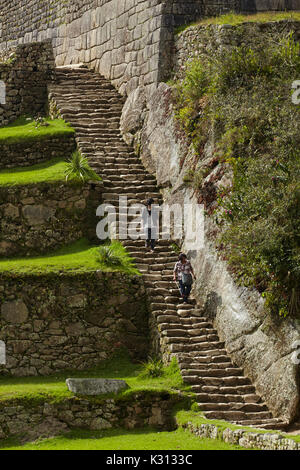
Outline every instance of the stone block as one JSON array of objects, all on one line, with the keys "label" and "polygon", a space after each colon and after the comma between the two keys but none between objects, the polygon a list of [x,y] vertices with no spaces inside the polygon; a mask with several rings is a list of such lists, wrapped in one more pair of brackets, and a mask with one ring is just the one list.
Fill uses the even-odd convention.
[{"label": "stone block", "polygon": [[17,323],[15,324],[23,323],[27,320],[28,316],[28,310],[24,302],[20,300],[16,300],[18,301],[5,302],[2,304],[1,309],[1,317],[9,323]]},{"label": "stone block", "polygon": [[120,392],[129,388],[126,382],[122,380],[110,379],[88,379],[74,378],[70,378],[65,381],[70,391],[76,394],[85,395],[90,395],[94,396],[99,395],[110,393],[116,394]]}]

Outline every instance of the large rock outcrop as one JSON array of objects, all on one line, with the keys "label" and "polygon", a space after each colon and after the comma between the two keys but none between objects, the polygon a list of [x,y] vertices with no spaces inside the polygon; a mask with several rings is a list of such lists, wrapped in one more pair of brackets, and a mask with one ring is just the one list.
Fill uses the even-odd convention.
[{"label": "large rock outcrop", "polygon": [[[205,311],[213,320],[218,332],[234,362],[243,369],[256,386],[258,391],[276,416],[286,420],[293,421],[299,413],[299,366],[295,358],[295,348],[300,337],[300,322],[293,319],[283,319],[272,317],[264,309],[264,301],[257,291],[237,286],[229,272],[226,263],[220,259],[214,245],[213,235],[214,227],[211,219],[207,216],[205,226],[205,248],[188,253],[193,261],[197,276],[195,295]],[[183,178],[193,156],[191,147],[177,127],[172,108],[171,97],[171,88],[162,82],[151,96],[147,98],[144,90],[140,88],[130,95],[124,107],[121,126],[126,141],[134,142],[136,148],[140,151],[141,157],[148,169],[155,174],[164,194],[165,201],[175,203],[198,202],[198,198],[192,189],[184,183]],[[205,150],[204,160],[210,158],[210,144],[208,143]],[[215,186],[227,184],[225,176],[219,180],[214,182]]]}]

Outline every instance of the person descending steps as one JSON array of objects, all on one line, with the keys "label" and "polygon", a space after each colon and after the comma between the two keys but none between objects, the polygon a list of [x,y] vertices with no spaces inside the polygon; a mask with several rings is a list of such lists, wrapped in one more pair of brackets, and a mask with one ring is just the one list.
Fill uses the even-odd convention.
[{"label": "person descending steps", "polygon": [[187,258],[186,254],[180,253],[178,261],[175,265],[174,270],[174,281],[179,283],[179,289],[184,303],[188,303],[189,295],[190,295],[193,283],[193,279],[196,280],[196,278],[191,262]]},{"label": "person descending steps", "polygon": [[[143,276],[149,300],[150,320],[153,330],[155,324],[157,329],[152,339],[152,347],[163,356],[166,361],[176,356],[185,383],[189,384],[194,393],[200,409],[207,418],[227,420],[239,424],[272,429],[278,429],[287,425],[278,418],[274,418],[248,378],[244,375],[243,370],[233,363],[211,320],[197,305],[179,303],[178,289],[174,287],[174,264],[178,259],[178,255],[170,248],[171,241],[159,239],[156,243],[154,253],[145,250],[145,239],[128,239],[123,242]],[[140,204],[151,197],[159,206],[163,201],[155,177],[147,172],[141,161],[132,148],[125,143],[120,132],[120,121],[124,99],[106,79],[91,69],[65,67],[56,69],[56,79],[49,87],[50,96],[64,119],[72,125],[76,132],[76,140],[80,151],[88,158],[90,165],[103,179],[104,191],[102,195],[104,202],[116,206],[121,195],[127,196],[128,204]],[[154,239],[151,232],[150,243]],[[189,290],[184,290],[185,297]]]}]

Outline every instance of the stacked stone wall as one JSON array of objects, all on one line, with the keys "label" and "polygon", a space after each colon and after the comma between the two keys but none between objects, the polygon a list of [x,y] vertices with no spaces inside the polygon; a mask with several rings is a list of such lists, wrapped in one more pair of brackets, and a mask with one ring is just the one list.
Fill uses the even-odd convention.
[{"label": "stacked stone wall", "polygon": [[84,62],[111,80],[122,94],[128,94],[139,86],[151,87],[169,76],[174,43],[174,29],[178,26],[194,21],[202,17],[216,15],[230,11],[252,11],[270,9],[300,9],[300,0],[286,0],[279,2],[272,0],[266,3],[259,0],[186,0],[78,0],[74,1],[58,0],[21,0],[17,3],[10,0],[2,0],[0,19],[0,51],[21,43],[39,42],[48,39],[52,42],[56,65],[66,65]]},{"label": "stacked stone wall", "polygon": [[102,199],[101,194],[103,190],[101,183],[87,184],[83,186],[79,184],[66,184],[62,182],[55,183],[43,183],[20,186],[0,186],[0,257],[21,256],[32,256],[50,252],[86,236],[94,241],[96,237],[96,210]]},{"label": "stacked stone wall", "polygon": [[30,166],[41,163],[53,158],[57,158],[68,159],[76,148],[75,137],[72,133],[64,135],[57,135],[29,140],[29,139],[18,142],[10,143],[6,141],[0,141],[0,169],[4,169],[8,168]]},{"label": "stacked stone wall", "polygon": [[16,376],[50,375],[61,370],[83,370],[91,367],[110,357],[117,349],[126,348],[134,360],[141,360],[146,358],[148,350],[148,318],[145,288],[142,281],[139,277],[116,273],[107,273],[98,271],[89,273],[61,273],[28,275],[4,273],[0,273],[0,339],[6,344],[6,365],[0,365],[0,374]]},{"label": "stacked stone wall", "polygon": [[2,55],[0,66],[0,79],[5,85],[5,103],[0,102],[0,127],[9,123],[21,115],[28,115],[33,116],[45,113],[47,98],[47,83],[54,77],[54,59],[51,41],[45,41],[40,43],[21,45],[11,49]]},{"label": "stacked stone wall", "polygon": [[174,405],[180,402],[180,397],[174,394],[137,392],[121,399],[101,399],[100,397],[95,400],[86,398],[69,397],[59,401],[52,402],[45,400],[40,403],[33,403],[29,401],[29,404],[4,402],[0,406],[0,438],[6,438],[25,434],[28,441],[43,437],[46,438],[72,429],[101,430],[112,428],[123,428],[132,429],[149,426],[154,426],[161,430],[172,431],[176,427],[172,412]]}]

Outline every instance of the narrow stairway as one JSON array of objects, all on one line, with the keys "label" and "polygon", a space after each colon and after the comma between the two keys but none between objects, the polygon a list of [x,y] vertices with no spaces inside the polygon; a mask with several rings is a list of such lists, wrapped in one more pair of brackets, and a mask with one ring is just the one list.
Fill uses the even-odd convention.
[{"label": "narrow stairway", "polygon": [[[157,324],[160,347],[164,358],[177,357],[184,381],[191,386],[200,408],[208,419],[223,419],[234,423],[270,429],[282,429],[286,424],[272,416],[266,405],[257,394],[249,379],[243,375],[243,371],[233,364],[225,348],[212,324],[194,304],[180,304],[178,290],[173,281],[173,268],[178,255],[170,248],[170,241],[159,241],[154,253],[146,251],[142,240],[125,240],[124,245],[136,261],[138,267],[143,274],[149,298],[152,318]],[[150,175],[132,149],[125,144],[119,129],[124,100],[110,83],[98,74],[86,68],[63,67],[56,70],[56,81],[49,86],[49,98],[55,102],[63,118],[75,128],[77,145],[81,151],[88,159],[91,166],[103,179],[105,191],[103,198],[107,204],[117,204],[121,195],[127,196],[129,205],[135,203],[143,203],[151,196],[159,205],[163,202],[154,176]]]}]

